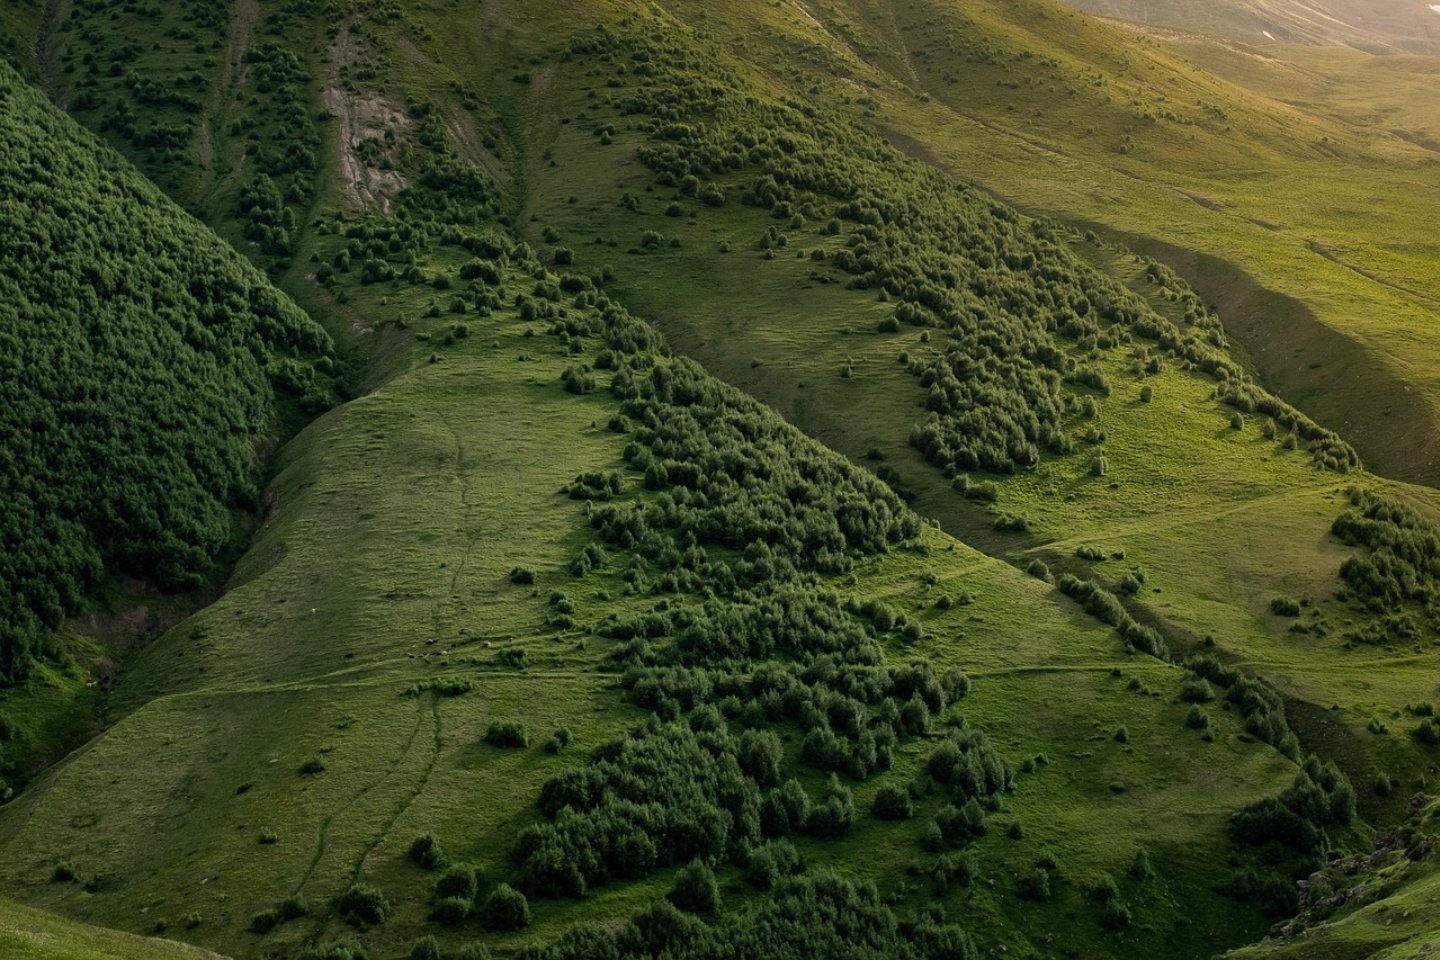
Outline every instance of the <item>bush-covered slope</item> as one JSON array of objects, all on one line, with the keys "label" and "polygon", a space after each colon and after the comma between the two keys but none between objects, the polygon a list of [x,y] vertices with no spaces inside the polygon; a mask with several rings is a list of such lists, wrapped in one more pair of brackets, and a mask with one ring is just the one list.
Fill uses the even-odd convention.
[{"label": "bush-covered slope", "polygon": [[[842,23],[823,4],[77,4],[48,45],[86,121],[200,206],[368,363],[370,394],[315,421],[280,457],[275,508],[221,600],[168,634],[134,663],[113,696],[121,721],[0,812],[4,882],[32,901],[134,931],[166,925],[236,956],[315,956],[323,944],[356,941],[376,957],[448,955],[477,940],[496,955],[709,957],[771,951],[1199,957],[1255,937],[1297,905],[1292,879],[1361,839],[1434,756],[1425,650],[1339,637],[1338,620],[1367,630],[1393,608],[1434,642],[1427,609],[1433,535],[1413,517],[1359,491],[1331,534],[1348,482],[1395,490],[1361,469],[1341,439],[1257,387],[1217,316],[1159,265],[1031,217],[904,156],[877,134],[927,101],[880,85],[872,62],[897,55],[881,7]],[[838,55],[837,24],[891,54]],[[809,437],[713,373],[775,402]]]},{"label": "bush-covered slope", "polygon": [[0,683],[23,679],[52,631],[109,572],[123,571],[171,589],[197,586],[209,576],[211,559],[230,537],[229,507],[254,502],[257,476],[256,441],[276,427],[276,390],[312,411],[325,407],[330,391],[310,360],[329,351],[329,337],[253,268],[21,80],[8,66],[0,66],[0,448],[5,499],[0,506]]},{"label": "bush-covered slope", "polygon": [[[363,206],[337,182],[294,236],[304,271],[293,287],[373,353],[372,394],[321,417],[286,448],[272,492],[279,505],[222,599],[143,653],[114,693],[121,721],[1,812],[7,883],[38,903],[131,930],[195,920],[185,937],[243,956],[298,955],[323,942],[358,940],[376,956],[427,955],[477,939],[496,952],[600,950],[701,956],[752,949],[757,926],[773,943],[812,947],[828,921],[883,955],[968,956],[970,942],[1034,951],[1053,935],[1093,952],[1198,954],[1264,927],[1262,911],[1219,892],[1235,878],[1285,885],[1228,835],[1230,818],[1297,780],[1297,765],[1218,706],[1203,730],[1187,726],[1183,668],[1140,653],[1040,580],[978,554],[919,520],[887,485],[668,348],[614,296],[614,276],[552,240],[532,247],[493,214],[506,198],[465,145],[443,91],[354,81],[348,98],[410,105],[375,132],[397,189]],[[360,69],[381,62],[373,32],[361,41],[341,30]]]}]

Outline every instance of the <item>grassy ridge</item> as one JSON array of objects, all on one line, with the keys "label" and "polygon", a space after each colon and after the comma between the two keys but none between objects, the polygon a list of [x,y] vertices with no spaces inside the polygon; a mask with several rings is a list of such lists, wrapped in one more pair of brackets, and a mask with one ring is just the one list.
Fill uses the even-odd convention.
[{"label": "grassy ridge", "polygon": [[[1421,334],[1435,292],[1424,278],[1435,255],[1423,227],[1434,211],[1409,199],[1422,195],[1433,157],[1386,129],[1279,102],[1274,95],[1294,86],[1282,68],[1248,57],[1246,68],[1268,78],[1258,93],[1221,79],[1237,72],[1218,55],[1214,74],[1192,46],[1179,51],[1051,3],[1002,6],[905,3],[877,11],[864,4],[835,3],[772,7],[756,12],[757,30],[747,12],[683,8],[680,19],[744,44],[746,59],[784,65],[768,73],[796,94],[815,88],[879,123],[904,148],[1027,209],[1210,255],[1314,310],[1320,322],[1344,336],[1339,342],[1316,341],[1298,358],[1307,317],[1302,309],[1261,316],[1246,340],[1271,376],[1318,419],[1342,429],[1383,472],[1404,479],[1424,479],[1435,466],[1433,363]],[[1377,371],[1382,384],[1397,376],[1425,397],[1425,408],[1398,421],[1382,411],[1405,404],[1403,394],[1382,395],[1358,377],[1354,391],[1316,388],[1320,370],[1332,372],[1343,363]],[[1191,273],[1207,300],[1224,303],[1237,276],[1230,270]],[[1397,92],[1423,80],[1398,80]],[[1338,256],[1327,260],[1310,241]]]}]

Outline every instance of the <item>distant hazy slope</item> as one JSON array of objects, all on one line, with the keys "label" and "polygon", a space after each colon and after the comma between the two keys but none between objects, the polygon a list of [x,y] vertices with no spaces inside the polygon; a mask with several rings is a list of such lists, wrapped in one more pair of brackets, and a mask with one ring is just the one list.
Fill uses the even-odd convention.
[{"label": "distant hazy slope", "polygon": [[1066,0],[1072,5],[1087,12],[1145,23],[1207,33],[1255,43],[1270,41],[1319,45],[1347,45],[1375,52],[1398,51],[1440,54],[1440,17],[1422,0],[1203,0]]},{"label": "distant hazy slope", "polygon": [[183,944],[98,928],[65,920],[47,913],[0,900],[0,955],[9,960],[218,960],[219,955]]},{"label": "distant hazy slope", "polygon": [[0,685],[24,677],[46,634],[111,570],[121,569],[170,588],[197,584],[230,534],[228,506],[254,494],[256,437],[269,430],[275,411],[274,383],[316,405],[327,394],[306,359],[330,349],[327,335],[245,261],[31,88],[8,66],[0,65],[0,449],[0,475],[5,491],[0,518]]}]

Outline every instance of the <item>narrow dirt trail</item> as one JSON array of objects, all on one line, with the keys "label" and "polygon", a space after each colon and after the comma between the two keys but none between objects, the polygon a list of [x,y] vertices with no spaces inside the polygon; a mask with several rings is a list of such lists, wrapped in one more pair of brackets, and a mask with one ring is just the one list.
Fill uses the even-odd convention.
[{"label": "narrow dirt trail", "polygon": [[1328,247],[1314,240],[1309,240],[1306,245],[1310,251],[1370,281],[1381,285],[1407,296],[1424,301],[1433,305],[1440,305],[1440,297],[1435,296],[1409,287],[1381,276],[1371,271],[1347,261]]},{"label": "narrow dirt trail", "polygon": [[238,181],[243,171],[244,150],[227,159],[225,152],[224,120],[231,106],[237,102],[244,73],[244,61],[262,13],[259,0],[234,0],[227,29],[226,52],[219,76],[215,80],[205,107],[204,120],[199,126],[193,148],[195,158],[202,171],[202,182],[206,183],[205,206],[212,206],[217,194],[229,184]]},{"label": "narrow dirt trail", "polygon": [[420,700],[415,725],[403,746],[378,780],[363,786],[346,801],[330,813],[323,819],[318,833],[315,851],[304,875],[294,888],[294,894],[300,894],[313,877],[329,849],[329,835],[335,820],[359,804],[373,791],[387,783],[410,755],[424,722],[427,713],[424,702]]},{"label": "narrow dirt trail", "polygon": [[385,820],[373,839],[356,858],[350,877],[352,884],[358,881],[375,852],[385,841],[398,821],[422,794],[439,759],[443,747],[442,727],[438,710],[439,700],[433,693],[430,697],[430,716],[433,733],[430,754],[420,775],[402,801]]}]

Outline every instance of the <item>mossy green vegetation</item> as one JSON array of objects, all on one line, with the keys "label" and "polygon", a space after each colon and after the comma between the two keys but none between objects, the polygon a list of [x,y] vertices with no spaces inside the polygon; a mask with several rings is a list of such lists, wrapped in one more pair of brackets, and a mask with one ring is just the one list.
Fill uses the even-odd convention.
[{"label": "mossy green vegetation", "polygon": [[281,430],[286,406],[314,415],[334,400],[329,337],[252,267],[27,86],[9,67],[0,67],[1,138],[7,146],[0,172],[6,202],[0,212],[0,277],[5,369],[0,374],[7,492],[0,525],[6,561],[0,572],[0,685],[29,677],[37,656],[63,657],[54,633],[110,575],[124,572],[170,590],[196,587],[212,579],[212,561],[231,542],[231,508],[254,507],[258,495],[257,443]]}]

